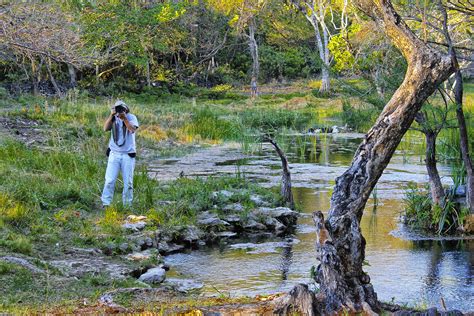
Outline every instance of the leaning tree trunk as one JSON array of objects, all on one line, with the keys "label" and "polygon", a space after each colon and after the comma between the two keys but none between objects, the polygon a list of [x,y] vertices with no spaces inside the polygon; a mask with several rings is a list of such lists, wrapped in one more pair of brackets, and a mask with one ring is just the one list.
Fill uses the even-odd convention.
[{"label": "leaning tree trunk", "polygon": [[472,214],[474,211],[474,167],[470,155],[469,150],[468,133],[462,103],[463,93],[463,89],[462,76],[461,72],[458,67],[455,74],[454,95],[456,106],[456,111],[459,128],[460,136],[460,141],[461,153],[467,175],[466,192],[466,200],[467,206]]},{"label": "leaning tree trunk", "polygon": [[347,309],[354,311],[380,309],[376,294],[370,282],[370,277],[361,269],[365,258],[365,239],[361,234],[360,223],[365,205],[373,189],[407,130],[424,102],[435,90],[454,70],[453,61],[447,56],[443,56],[417,38],[393,8],[389,0],[355,0],[357,6],[380,23],[385,32],[407,60],[408,65],[404,80],[385,107],[374,125],[366,135],[364,140],[359,147],[348,170],[338,177],[331,200],[328,220],[323,223],[323,217],[314,217],[327,232],[327,238],[318,239],[316,246],[318,258],[320,262],[317,271],[317,280],[326,300],[326,313]]},{"label": "leaning tree trunk", "polygon": [[295,203],[294,205],[294,200],[292,191],[291,180],[291,173],[290,173],[288,161],[286,156],[278,145],[272,138],[266,137],[265,140],[269,142],[274,146],[275,150],[280,158],[282,163],[282,178],[281,189],[280,191],[283,198],[287,207],[294,209]]},{"label": "leaning tree trunk", "polygon": [[422,127],[418,130],[425,135],[426,145],[425,160],[425,164],[428,172],[431,195],[433,203],[440,206],[444,206],[445,194],[439,174],[437,167],[436,154],[436,140],[439,133],[440,129],[432,129],[428,127],[427,119],[427,115],[422,111],[417,113],[415,118],[416,122]]},{"label": "leaning tree trunk", "polygon": [[449,54],[455,67],[455,73],[454,78],[455,80],[453,88],[454,100],[456,104],[456,111],[460,134],[460,140],[461,154],[467,174],[466,197],[466,202],[471,214],[474,213],[474,165],[469,153],[468,133],[462,105],[463,103],[463,78],[457,58],[457,54],[450,35],[448,25],[448,16],[447,11],[441,0],[438,0],[438,6],[443,18],[442,21],[443,27],[443,31],[448,47]]},{"label": "leaning tree trunk", "polygon": [[51,68],[51,60],[48,60],[45,62],[47,71],[50,78],[50,80],[54,88],[55,92],[58,97],[62,97],[62,93],[53,75]]},{"label": "leaning tree trunk", "polygon": [[426,143],[426,151],[425,162],[429,178],[430,187],[431,195],[433,203],[443,207],[444,201],[445,194],[440,177],[437,167],[436,154],[436,143],[437,133],[431,131],[425,133]]}]

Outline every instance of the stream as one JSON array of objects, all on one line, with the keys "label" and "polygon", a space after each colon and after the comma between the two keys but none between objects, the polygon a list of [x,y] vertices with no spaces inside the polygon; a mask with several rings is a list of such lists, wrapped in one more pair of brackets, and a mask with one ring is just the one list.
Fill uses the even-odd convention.
[{"label": "stream", "polygon": [[[280,140],[289,158],[292,175],[294,197],[304,212],[298,222],[295,234],[287,239],[276,238],[260,240],[239,240],[233,245],[219,245],[167,256],[165,262],[171,266],[170,277],[193,279],[204,283],[203,294],[210,295],[250,296],[288,291],[297,283],[310,283],[310,268],[317,265],[314,254],[315,231],[310,215],[314,210],[328,211],[335,178],[344,172],[350,163],[363,134],[320,134],[315,136],[295,135]],[[443,310],[443,301],[447,308],[468,311],[474,311],[474,239],[456,239],[428,238],[408,232],[398,224],[398,217],[403,208],[403,196],[408,183],[412,182],[420,186],[426,185],[428,179],[423,161],[422,138],[406,137],[395,154],[367,204],[361,224],[363,234],[366,239],[366,259],[369,264],[363,268],[368,272],[380,300],[424,308],[435,306]],[[266,187],[278,186],[281,175],[280,162],[270,145],[264,145],[253,154],[244,155],[239,144],[228,144],[203,149],[180,159],[159,159],[154,162],[151,174],[162,180],[175,179],[180,173],[187,176],[236,175],[259,181]],[[452,184],[449,166],[439,165],[444,185]]]}]

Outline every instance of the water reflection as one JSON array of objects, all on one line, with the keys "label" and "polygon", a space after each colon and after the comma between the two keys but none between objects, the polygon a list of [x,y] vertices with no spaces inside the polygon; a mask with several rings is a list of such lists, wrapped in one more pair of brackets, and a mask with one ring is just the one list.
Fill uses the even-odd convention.
[{"label": "water reflection", "polygon": [[[370,199],[361,221],[361,228],[366,241],[366,258],[369,264],[364,269],[369,273],[378,296],[383,301],[394,301],[401,304],[442,307],[442,300],[449,309],[474,310],[474,241],[410,241],[394,237],[390,233],[397,228],[397,218],[402,207],[403,190],[409,181],[415,181],[421,185],[427,181],[426,172],[420,160],[421,146],[402,144],[377,186],[377,194]],[[310,215],[314,210],[328,211],[335,177],[346,169],[361,138],[337,136],[317,135],[300,139],[292,138],[279,142],[284,144],[294,173],[294,198],[307,215],[300,218],[295,236],[300,242],[258,253],[232,249],[225,245],[212,249],[206,249],[168,256],[167,260],[175,272],[194,278],[206,284],[204,292],[208,294],[216,294],[216,289],[235,295],[253,295],[286,291],[299,282],[310,282],[309,273],[312,266],[317,264],[314,255],[314,228]],[[258,174],[279,164],[270,146],[251,159],[228,161],[228,165],[239,165],[242,169],[256,167],[256,171],[246,175],[259,180]],[[277,238],[251,242],[282,241]],[[441,172],[446,174],[450,169],[441,165]]]}]

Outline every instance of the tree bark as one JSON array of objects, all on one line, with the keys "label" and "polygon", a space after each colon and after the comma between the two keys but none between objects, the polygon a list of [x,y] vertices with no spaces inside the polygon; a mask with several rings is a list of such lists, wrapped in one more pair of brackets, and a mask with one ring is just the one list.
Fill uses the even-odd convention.
[{"label": "tree bark", "polygon": [[437,51],[429,47],[418,38],[413,33],[397,13],[389,0],[356,0],[355,4],[380,24],[393,43],[401,52],[407,61],[408,65],[404,80],[385,107],[374,125],[369,131],[356,152],[351,165],[347,171],[337,178],[331,201],[329,216],[324,225],[328,232],[329,238],[322,243],[317,241],[317,255],[320,261],[317,280],[326,298],[328,313],[345,309],[352,311],[379,310],[379,305],[376,294],[370,282],[369,276],[363,271],[362,266],[365,259],[365,238],[361,235],[360,222],[364,208],[372,190],[388,164],[395,150],[424,102],[435,90],[455,69],[450,56],[443,56]]},{"label": "tree bark", "polygon": [[62,95],[62,93],[55,79],[51,70],[51,60],[47,60],[45,64],[46,64],[46,68],[51,82],[53,86],[57,96],[61,97]]},{"label": "tree bark", "polygon": [[249,43],[249,47],[252,59],[252,63],[251,84],[251,93],[252,97],[257,96],[258,92],[258,84],[257,84],[259,73],[259,66],[260,68],[259,62],[258,45],[255,36],[256,27],[254,18],[252,18],[249,23],[249,33],[248,37]]},{"label": "tree bark", "polygon": [[285,201],[286,205],[294,210],[294,200],[292,192],[291,179],[291,174],[289,168],[288,161],[286,156],[278,145],[272,138],[266,137],[266,140],[272,144],[281,160],[282,164],[282,176],[281,191],[280,189],[281,195]]},{"label": "tree bark", "polygon": [[[442,127],[434,128],[430,128],[429,124],[427,121],[427,115],[422,111],[417,113],[415,118],[416,122],[422,127],[418,130],[425,135],[426,145],[425,160],[425,164],[428,172],[431,195],[433,203],[440,206],[444,206],[445,194],[439,174],[437,167],[436,154],[436,140],[439,133]],[[446,123],[444,119],[443,126]]]},{"label": "tree bark", "polygon": [[31,77],[33,88],[33,93],[36,97],[39,93],[38,73],[38,68],[40,68],[36,66],[35,59],[32,57],[30,57],[31,69],[32,74]]},{"label": "tree bark", "polygon": [[75,88],[77,84],[77,80],[76,71],[73,65],[69,64],[67,64],[68,68],[68,71],[70,79],[70,86],[73,88]]},{"label": "tree bark", "polygon": [[313,27],[315,34],[316,44],[318,48],[320,59],[323,64],[321,70],[321,76],[322,74],[320,92],[325,92],[329,91],[330,87],[329,64],[329,60],[328,37],[327,30],[323,28],[323,37],[319,29],[319,20],[316,16],[316,12],[313,11],[310,16],[306,16],[308,21],[310,22]]},{"label": "tree bark", "polygon": [[150,66],[150,61],[148,58],[146,65],[146,77],[147,87],[151,87],[151,83]]},{"label": "tree bark", "polygon": [[467,175],[466,186],[466,204],[470,211],[470,213],[474,213],[474,167],[470,155],[469,150],[468,133],[462,104],[463,92],[463,81],[461,72],[458,65],[455,75],[454,94],[454,98],[456,105],[456,113],[459,127],[460,137],[460,141],[461,153]]},{"label": "tree bark", "polygon": [[438,6],[443,17],[442,24],[443,22],[443,30],[447,45],[449,54],[455,67],[455,73],[454,78],[455,80],[453,88],[454,100],[456,104],[456,111],[460,134],[461,155],[463,160],[467,175],[466,196],[466,202],[471,214],[474,213],[474,168],[472,160],[469,153],[468,133],[463,110],[463,78],[457,58],[457,54],[450,35],[448,25],[448,17],[446,9],[442,2],[438,0]]},{"label": "tree bark", "polygon": [[425,162],[429,178],[430,187],[431,195],[433,203],[443,207],[444,201],[445,194],[439,174],[437,167],[436,154],[436,141],[437,135],[434,131],[425,133],[426,145],[426,153]]}]

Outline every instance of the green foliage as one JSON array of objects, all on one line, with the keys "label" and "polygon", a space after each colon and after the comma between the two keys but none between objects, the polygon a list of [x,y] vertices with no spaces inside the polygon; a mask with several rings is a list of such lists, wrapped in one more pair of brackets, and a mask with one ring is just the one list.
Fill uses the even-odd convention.
[{"label": "green foliage", "polygon": [[[250,193],[262,195],[266,201],[274,201],[275,204],[279,204],[279,196],[274,192],[266,190],[242,178],[236,177],[211,177],[206,179],[196,178],[180,178],[158,189],[156,195],[157,200],[165,201],[162,205],[155,209],[151,209],[147,215],[158,224],[169,226],[182,225],[188,223],[194,223],[197,215],[201,212],[210,210],[213,211],[213,205],[218,205],[222,207],[229,203],[241,203],[247,211],[256,205],[250,198]],[[227,190],[235,193],[229,198],[222,196],[213,196],[213,193],[221,190]]]},{"label": "green foliage", "polygon": [[310,73],[315,73],[318,69],[314,69],[310,68],[306,59],[307,56],[312,53],[303,49],[289,48],[283,50],[272,46],[262,45],[260,49],[261,77],[266,81],[270,81],[272,79],[284,79],[282,78],[292,79],[300,77],[303,75],[310,75]]},{"label": "green foliage", "polygon": [[355,108],[351,106],[348,100],[343,100],[343,111],[341,115],[342,122],[349,127],[357,131],[362,132],[366,132],[373,124],[378,116],[378,111],[373,108],[369,107],[365,108]]},{"label": "green foliage", "polygon": [[282,109],[272,110],[274,109],[260,109],[254,108],[242,112],[240,116],[243,125],[248,128],[265,132],[272,132],[284,129],[288,129],[301,130],[306,128],[311,121],[313,115],[309,112],[294,111]]},{"label": "green foliage", "polygon": [[191,118],[191,122],[185,125],[184,130],[186,134],[200,137],[203,139],[215,140],[232,139],[236,139],[240,133],[240,125],[239,125],[233,121],[222,118],[210,107],[206,107],[195,112]]},{"label": "green foliage", "polygon": [[405,223],[411,227],[429,232],[436,231],[437,234],[450,234],[455,233],[457,228],[462,226],[466,217],[469,213],[468,208],[463,208],[455,202],[454,193],[455,189],[448,192],[443,205],[433,204],[429,192],[426,187],[424,190],[419,188],[415,184],[410,184],[406,191],[404,200],[405,208]]},{"label": "green foliage", "polygon": [[0,231],[0,247],[4,247],[13,252],[20,253],[28,255],[32,253],[33,247],[30,239],[24,235],[11,232]]},{"label": "green foliage", "polygon": [[428,230],[431,226],[432,222],[431,209],[431,199],[428,191],[420,189],[414,184],[410,184],[407,189],[404,200],[405,208],[406,223],[410,226],[416,228],[424,229]]}]

